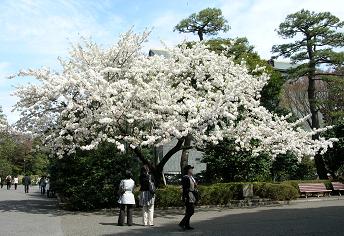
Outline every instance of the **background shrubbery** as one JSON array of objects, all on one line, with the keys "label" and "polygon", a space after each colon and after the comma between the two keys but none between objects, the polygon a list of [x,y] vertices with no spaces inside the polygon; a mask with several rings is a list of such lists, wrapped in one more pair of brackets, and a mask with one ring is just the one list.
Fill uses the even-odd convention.
[{"label": "background shrubbery", "polygon": [[88,210],[97,208],[112,207],[117,205],[117,193],[120,180],[124,178],[124,174],[126,170],[132,170],[134,176],[138,176],[139,166],[138,160],[134,159],[132,153],[118,153],[112,144],[104,143],[97,150],[84,152],[79,152],[75,155],[67,158],[59,159],[54,160],[50,168],[51,181],[51,185],[58,193],[62,201],[67,204],[67,207],[74,210]]}]

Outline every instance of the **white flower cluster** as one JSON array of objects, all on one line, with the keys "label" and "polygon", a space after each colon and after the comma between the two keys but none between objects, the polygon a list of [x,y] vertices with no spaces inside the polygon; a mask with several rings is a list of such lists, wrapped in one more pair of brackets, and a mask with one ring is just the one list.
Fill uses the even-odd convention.
[{"label": "white flower cluster", "polygon": [[290,151],[300,156],[306,155],[313,156],[320,150],[324,153],[332,144],[332,140],[312,140],[311,135],[318,131],[307,132],[299,127],[301,120],[295,123],[289,123],[286,117],[279,117],[260,106],[260,93],[269,78],[266,74],[259,76],[250,75],[245,65],[238,65],[224,55],[219,55],[206,49],[205,45],[199,43],[190,48],[185,45],[169,49],[169,58],[158,56],[148,57],[141,52],[142,44],[147,38],[148,32],[139,35],[129,31],[121,37],[118,43],[106,50],[86,40],[72,48],[69,59],[61,60],[62,72],[55,72],[48,69],[21,71],[18,76],[32,76],[40,80],[39,84],[23,86],[17,89],[16,94],[20,99],[16,106],[21,112],[20,126],[44,137],[47,145],[61,157],[73,153],[78,148],[89,150],[97,148],[100,142],[106,141],[116,144],[117,148],[123,151],[126,145],[130,147],[161,145],[176,139],[191,135],[195,144],[200,147],[207,143],[217,143],[225,138],[235,139],[238,149],[252,150],[255,155],[266,151],[273,156]]}]

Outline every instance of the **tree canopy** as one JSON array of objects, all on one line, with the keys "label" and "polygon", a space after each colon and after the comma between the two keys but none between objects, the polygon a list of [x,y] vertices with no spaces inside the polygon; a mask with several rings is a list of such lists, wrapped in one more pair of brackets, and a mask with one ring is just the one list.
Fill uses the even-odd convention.
[{"label": "tree canopy", "polygon": [[[154,56],[149,58],[140,50],[148,35],[146,32],[140,35],[129,32],[121,36],[117,44],[105,49],[92,42],[86,41],[74,47],[68,60],[61,61],[62,71],[58,72],[44,69],[21,71],[18,76],[32,76],[43,83],[23,86],[16,91],[19,101],[16,107],[23,112],[18,125],[25,129],[29,129],[45,138],[45,142],[56,155],[63,157],[70,155],[79,149],[86,150],[96,149],[103,142],[114,143],[119,150],[124,151],[129,148],[133,149],[143,162],[147,162],[141,152],[141,148],[163,145],[173,140],[178,140],[177,144],[162,158],[156,168],[161,171],[165,164],[176,151],[197,147],[201,148],[209,143],[216,144],[225,138],[233,139],[237,149],[250,150],[254,156],[267,152],[273,156],[290,151],[300,157],[304,155],[313,155],[319,151],[326,152],[327,148],[332,145],[332,141],[323,139],[312,140],[311,136],[323,130],[305,131],[298,126],[304,119],[290,124],[287,116],[280,116],[270,112],[260,104],[260,92],[269,79],[266,73],[250,73],[246,67],[235,63],[223,54],[218,54],[207,49],[206,45],[199,43],[190,48],[185,45],[168,49],[169,57]],[[187,147],[182,145],[188,135],[192,136],[194,145]],[[256,72],[265,68],[255,68]]]},{"label": "tree canopy", "polygon": [[194,13],[187,18],[182,20],[180,23],[175,26],[174,30],[178,31],[181,33],[197,33],[201,42],[205,35],[215,35],[221,31],[225,32],[229,30],[228,21],[223,17],[221,9],[215,8],[207,8],[197,13]]}]

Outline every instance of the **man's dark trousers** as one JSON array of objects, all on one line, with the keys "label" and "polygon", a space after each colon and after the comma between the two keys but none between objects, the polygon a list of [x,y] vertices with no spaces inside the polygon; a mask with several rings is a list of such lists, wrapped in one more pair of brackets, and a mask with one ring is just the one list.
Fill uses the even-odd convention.
[{"label": "man's dark trousers", "polygon": [[180,225],[186,227],[186,228],[190,227],[190,219],[194,213],[194,207],[195,209],[194,203],[187,203],[185,204],[186,208],[185,215],[181,222],[180,221]]},{"label": "man's dark trousers", "polygon": [[24,185],[25,193],[28,193],[29,191],[29,185]]}]

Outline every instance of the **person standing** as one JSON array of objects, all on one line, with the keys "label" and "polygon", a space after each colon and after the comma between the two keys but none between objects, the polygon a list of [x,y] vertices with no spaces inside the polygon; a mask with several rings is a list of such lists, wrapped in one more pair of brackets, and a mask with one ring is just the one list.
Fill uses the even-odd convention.
[{"label": "person standing", "polygon": [[28,176],[27,174],[23,177],[22,182],[24,186],[25,193],[29,193],[29,187],[31,183],[31,179],[30,176]]},{"label": "person standing", "polygon": [[0,186],[2,190],[3,187],[3,178],[0,177]]},{"label": "person standing", "polygon": [[179,224],[180,227],[184,230],[191,230],[195,229],[190,226],[190,219],[194,213],[195,205],[197,201],[198,196],[196,188],[197,184],[194,178],[193,177],[193,170],[194,166],[188,165],[184,168],[184,175],[182,178],[182,189],[183,191],[182,198],[186,208],[185,212],[185,216]]},{"label": "person standing", "polygon": [[41,195],[44,195],[45,193],[47,182],[47,180],[45,176],[44,176],[40,179],[39,183]]},{"label": "person standing", "polygon": [[18,176],[15,176],[13,179],[14,187],[16,191],[17,189],[17,188],[19,181]]},{"label": "person standing", "polygon": [[7,175],[6,180],[7,190],[10,190],[12,182],[12,176],[11,175]]},{"label": "person standing", "polygon": [[154,213],[155,191],[155,185],[154,180],[152,176],[149,172],[149,168],[146,164],[141,168],[140,181],[140,192],[141,190],[139,201],[140,199],[140,206],[142,206],[143,210],[143,225],[145,226],[150,225],[148,226],[153,226],[154,224],[153,220],[154,218]]},{"label": "person standing", "polygon": [[125,178],[120,182],[119,191],[120,197],[118,201],[120,205],[120,211],[118,219],[118,223],[119,227],[124,225],[125,213],[125,209],[127,212],[127,225],[130,226],[133,224],[133,208],[135,204],[135,198],[133,192],[135,186],[135,182],[132,179],[132,174],[130,171],[126,171]]}]

